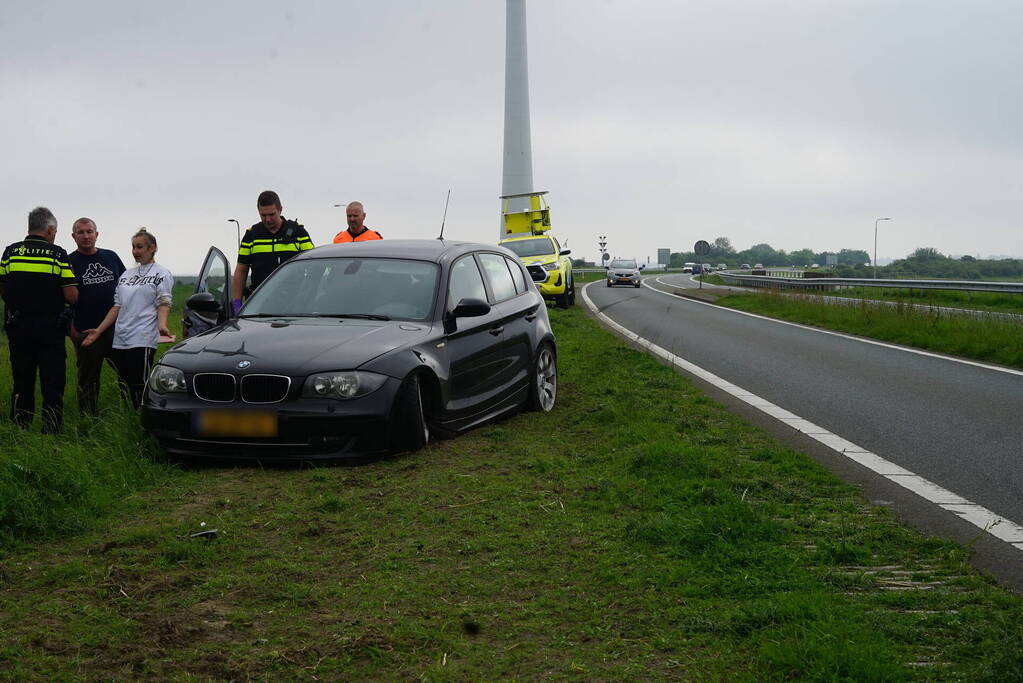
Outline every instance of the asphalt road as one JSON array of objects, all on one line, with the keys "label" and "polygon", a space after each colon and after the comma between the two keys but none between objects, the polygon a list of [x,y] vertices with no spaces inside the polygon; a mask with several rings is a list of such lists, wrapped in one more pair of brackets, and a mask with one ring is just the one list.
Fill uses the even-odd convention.
[{"label": "asphalt road", "polygon": [[[688,275],[648,276],[642,288],[623,287],[607,288],[599,281],[585,291],[598,310],[626,329],[696,365],[1019,525],[1023,520],[1023,376],[933,355],[926,355],[750,316],[659,292],[697,286]],[[875,474],[809,444],[805,445],[842,476],[864,486],[868,496],[893,505],[901,515],[928,531],[945,534],[972,545],[980,554],[980,565],[1019,590],[1023,590],[1023,543],[1015,547],[965,524],[954,515],[881,480]],[[761,415],[755,420],[771,429],[771,418]],[[776,435],[788,433],[774,424]]]}]

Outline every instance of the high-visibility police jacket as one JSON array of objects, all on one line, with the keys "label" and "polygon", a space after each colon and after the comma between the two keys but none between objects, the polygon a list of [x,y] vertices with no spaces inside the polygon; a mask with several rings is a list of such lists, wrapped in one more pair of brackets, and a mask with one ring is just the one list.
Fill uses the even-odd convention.
[{"label": "high-visibility police jacket", "polygon": [[262,222],[253,225],[245,233],[239,246],[238,263],[249,266],[251,273],[251,281],[253,290],[281,264],[302,251],[312,249],[314,245],[309,235],[303,226],[293,220],[284,220],[277,232],[271,233]]},{"label": "high-visibility police jacket", "polygon": [[374,230],[366,228],[355,237],[347,228],[340,232],[334,237],[333,242],[338,243],[356,242],[361,241],[378,240],[383,239],[381,234]]},{"label": "high-visibility police jacket", "polygon": [[64,287],[76,286],[77,282],[69,263],[66,250],[49,242],[41,236],[30,234],[23,241],[8,245],[0,258],[0,281],[4,286],[4,298],[9,316],[14,313],[33,314],[51,313],[55,315],[62,313],[65,308]]}]

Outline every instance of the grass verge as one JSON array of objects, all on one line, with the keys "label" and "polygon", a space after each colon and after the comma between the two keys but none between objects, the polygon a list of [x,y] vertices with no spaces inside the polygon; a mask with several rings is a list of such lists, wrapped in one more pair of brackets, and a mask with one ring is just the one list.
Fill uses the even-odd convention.
[{"label": "grass verge", "polygon": [[922,310],[911,306],[873,304],[866,299],[857,305],[846,306],[830,304],[812,296],[795,297],[777,293],[735,294],[716,297],[717,304],[745,311],[934,351],[1023,369],[1023,324],[1011,320],[950,314],[937,309]]},{"label": "grass verge", "polygon": [[933,306],[1023,315],[1023,296],[1018,294],[986,292],[952,291],[920,289],[868,288],[849,288],[829,292],[828,296],[833,296],[867,300],[878,300],[910,305]]},{"label": "grass verge", "polygon": [[[970,569],[966,549],[910,531],[803,455],[787,449],[706,398],[683,377],[614,339],[577,309],[551,312],[559,342],[560,398],[554,413],[521,415],[412,454],[363,466],[308,469],[199,468],[119,503],[120,516],[78,535],[11,555],[0,563],[0,668],[13,678],[300,679],[489,679],[821,681],[1018,680],[1023,676],[1023,602]],[[199,528],[219,530],[209,541],[187,536]]]}]

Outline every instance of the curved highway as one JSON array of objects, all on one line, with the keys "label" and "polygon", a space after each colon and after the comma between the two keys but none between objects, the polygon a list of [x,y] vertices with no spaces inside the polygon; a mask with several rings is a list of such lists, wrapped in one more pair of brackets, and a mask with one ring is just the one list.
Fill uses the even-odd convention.
[{"label": "curved highway", "polygon": [[827,448],[807,449],[846,478],[863,485],[869,495],[891,498],[897,511],[923,528],[971,542],[983,555],[980,565],[1023,590],[1023,418],[1023,372],[988,366],[736,312],[676,295],[677,291],[698,286],[688,274],[645,277],[643,288],[622,287],[608,288],[600,281],[585,287],[583,301],[620,334],[631,333],[660,349],[659,355],[679,364],[716,395],[746,414],[757,413],[756,421],[782,436],[798,430],[804,447],[808,436]]}]

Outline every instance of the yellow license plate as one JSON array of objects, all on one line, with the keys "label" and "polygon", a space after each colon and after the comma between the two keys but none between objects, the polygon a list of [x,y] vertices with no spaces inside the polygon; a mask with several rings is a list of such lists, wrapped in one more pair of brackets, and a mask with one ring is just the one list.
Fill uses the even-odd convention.
[{"label": "yellow license plate", "polygon": [[274,437],[278,435],[278,423],[277,416],[274,412],[256,411],[211,410],[198,413],[195,421],[196,431],[200,436],[213,437]]}]

